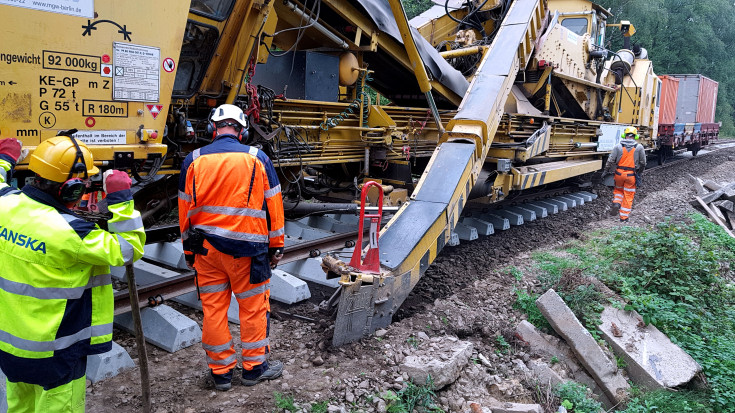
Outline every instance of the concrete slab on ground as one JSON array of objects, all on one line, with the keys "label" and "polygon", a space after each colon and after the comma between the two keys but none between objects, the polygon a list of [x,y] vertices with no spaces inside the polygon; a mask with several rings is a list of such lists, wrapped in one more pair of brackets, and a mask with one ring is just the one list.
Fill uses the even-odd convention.
[{"label": "concrete slab on ground", "polygon": [[[198,324],[194,321],[165,304],[154,307],[148,307],[141,310],[141,320],[146,341],[172,353],[189,346],[201,342],[202,332]],[[116,326],[134,334],[134,327],[132,318],[132,314],[128,312],[114,317],[114,323]]]},{"label": "concrete slab on ground", "polygon": [[493,224],[487,221],[477,218],[470,217],[468,218],[464,218],[462,221],[463,224],[469,226],[474,227],[479,235],[483,235],[486,236],[494,234],[494,228]]},{"label": "concrete slab on ground", "polygon": [[653,325],[643,325],[641,316],[633,311],[625,311],[606,305],[601,315],[602,323],[599,328],[604,338],[612,347],[615,353],[625,359],[627,365],[626,370],[634,383],[652,390],[664,388],[671,388],[683,385],[692,380],[702,369],[699,364]]},{"label": "concrete slab on ground", "polygon": [[172,242],[163,242],[144,245],[144,253],[145,257],[163,263],[172,267],[184,270],[188,269],[185,259],[183,250],[183,246],[180,239],[178,241]]},{"label": "concrete slab on ground", "polygon": [[552,198],[548,198],[550,199],[545,199],[540,203],[548,203],[554,205],[556,205],[559,211],[565,211],[569,208],[571,207],[567,202],[560,200]]},{"label": "concrete slab on ground", "polygon": [[523,215],[507,210],[494,210],[493,214],[500,216],[509,220],[510,225],[518,226],[524,224],[524,219]]},{"label": "concrete slab on ground", "polygon": [[[597,396],[599,401],[608,409],[612,408],[615,404],[610,401],[596,382],[585,370],[578,362],[571,349],[559,339],[552,336],[544,335],[529,322],[523,319],[516,327],[516,336],[525,342],[530,348],[532,352],[553,357],[557,357],[564,366],[574,380],[587,386]],[[533,370],[531,366],[528,367]]]},{"label": "concrete slab on ground", "polygon": [[493,413],[544,413],[543,409],[540,405],[536,404],[525,404],[505,402],[495,401],[490,403],[489,408]]},{"label": "concrete slab on ground", "polygon": [[125,349],[117,343],[113,341],[111,350],[105,353],[87,356],[86,378],[93,383],[115,376],[126,370],[135,368],[135,363]]},{"label": "concrete slab on ground", "polygon": [[472,226],[466,225],[462,223],[457,223],[454,229],[455,233],[459,236],[460,240],[469,241],[474,240],[478,238],[478,232],[476,228]]},{"label": "concrete slab on ground", "polygon": [[531,210],[535,213],[537,218],[544,218],[548,216],[548,213],[547,208],[537,204],[533,203],[525,203],[520,206],[522,207]]},{"label": "concrete slab on ground", "polygon": [[280,302],[288,304],[293,304],[310,298],[311,296],[310,291],[305,281],[297,278],[279,269],[273,269],[270,281],[271,298]]},{"label": "concrete slab on ground", "polygon": [[305,281],[312,282],[332,288],[339,288],[339,278],[331,279],[326,279],[326,274],[321,265],[322,260],[321,256],[316,258],[310,258],[279,265],[279,269]]},{"label": "concrete slab on ground", "polygon": [[630,387],[615,365],[607,357],[589,332],[580,322],[555,291],[550,289],[536,300],[536,305],[555,330],[571,347],[578,359],[601,387],[608,398],[617,403],[625,400]]},{"label": "concrete slab on ground", "polygon": [[533,210],[520,206],[511,206],[506,209],[509,211],[523,216],[523,220],[526,222],[534,221],[537,217],[535,212]]},{"label": "concrete slab on ground", "polygon": [[[198,299],[196,291],[173,298],[172,300],[181,304],[183,304],[201,311],[202,307],[201,301]],[[239,306],[235,297],[234,294],[231,297],[230,305],[228,309],[227,315],[228,321],[239,325]]]},{"label": "concrete slab on ground", "polygon": [[407,373],[414,383],[418,385],[425,385],[429,376],[431,376],[435,390],[440,389],[454,382],[468,363],[473,349],[473,343],[466,341],[461,341],[454,337],[435,337],[431,339],[432,343],[437,345],[437,350],[429,354],[407,356],[399,367],[401,371]]},{"label": "concrete slab on ground", "polygon": [[538,200],[540,201],[534,201],[528,204],[530,205],[534,205],[542,207],[546,209],[547,210],[547,214],[556,214],[560,211],[558,210],[560,209],[558,205],[553,203],[547,202],[543,200]]},{"label": "concrete slab on ground", "polygon": [[504,217],[491,213],[485,213],[476,217],[488,222],[493,223],[494,229],[503,230],[508,230],[510,227],[510,220]]}]

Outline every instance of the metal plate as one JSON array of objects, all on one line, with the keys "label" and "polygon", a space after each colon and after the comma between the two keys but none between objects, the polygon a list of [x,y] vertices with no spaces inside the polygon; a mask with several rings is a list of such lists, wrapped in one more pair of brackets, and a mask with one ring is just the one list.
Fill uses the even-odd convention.
[{"label": "metal plate", "polygon": [[446,208],[446,204],[418,201],[411,201],[406,208],[386,232],[384,236],[379,239],[379,243],[381,264],[389,269],[394,270],[406,260],[409,255],[424,238],[426,233],[439,218]]},{"label": "metal plate", "polygon": [[503,25],[512,25],[516,24],[527,25],[531,18],[538,4],[537,0],[533,2],[529,1],[515,1],[503,22]]},{"label": "metal plate", "polygon": [[463,143],[454,143],[448,142],[441,145],[432,163],[428,173],[415,196],[416,200],[442,203],[446,206],[450,201],[453,194],[460,184],[460,180],[473,155],[475,149],[474,145]]},{"label": "metal plate", "polygon": [[510,72],[514,65],[517,51],[526,31],[526,26],[516,25],[502,27],[497,36],[487,58],[487,67],[482,69],[483,74],[507,76]]},{"label": "metal plate", "polygon": [[465,97],[459,111],[453,119],[465,119],[476,120],[486,122],[495,108],[495,104],[499,94],[502,89],[507,76],[489,75],[481,72],[474,80],[473,92]]}]

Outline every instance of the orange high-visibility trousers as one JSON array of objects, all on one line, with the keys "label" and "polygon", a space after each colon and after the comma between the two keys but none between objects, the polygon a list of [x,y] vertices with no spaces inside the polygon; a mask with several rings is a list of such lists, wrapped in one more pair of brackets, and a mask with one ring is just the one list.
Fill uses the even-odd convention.
[{"label": "orange high-visibility trousers", "polygon": [[621,169],[617,169],[614,176],[614,184],[615,182],[613,203],[620,204],[619,214],[620,220],[627,220],[630,214],[636,190],[636,183],[635,172]]},{"label": "orange high-visibility trousers", "polygon": [[269,280],[256,284],[250,284],[251,257],[236,258],[218,251],[205,240],[204,247],[209,250],[206,256],[196,254],[195,265],[204,315],[202,333],[202,345],[205,351],[208,365],[215,374],[225,374],[237,365],[237,359],[229,328],[227,315],[233,292],[239,305],[239,311],[242,364],[244,370],[248,371],[266,362],[270,352],[269,339],[270,292]]}]

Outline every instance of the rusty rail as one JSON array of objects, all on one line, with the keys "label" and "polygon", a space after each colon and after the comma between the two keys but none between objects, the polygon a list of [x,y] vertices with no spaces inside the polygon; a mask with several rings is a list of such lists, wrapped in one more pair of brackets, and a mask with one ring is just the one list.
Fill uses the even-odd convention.
[{"label": "rusty rail", "polygon": [[[165,300],[197,290],[194,281],[194,271],[175,268],[155,261],[144,258],[145,260],[172,271],[180,272],[181,274],[159,282],[138,286],[139,306],[142,308],[161,304]],[[320,252],[325,252],[344,247],[350,241],[354,242],[357,237],[358,231],[346,232],[284,248],[284,257],[281,261],[282,264],[311,257],[318,256]],[[114,315],[125,313],[131,310],[129,291],[125,290],[115,293],[114,298],[115,302],[114,309]],[[151,231],[156,231],[151,239],[162,240],[167,240],[171,238],[165,234],[166,228],[158,227]],[[175,229],[178,230],[178,224]]]}]

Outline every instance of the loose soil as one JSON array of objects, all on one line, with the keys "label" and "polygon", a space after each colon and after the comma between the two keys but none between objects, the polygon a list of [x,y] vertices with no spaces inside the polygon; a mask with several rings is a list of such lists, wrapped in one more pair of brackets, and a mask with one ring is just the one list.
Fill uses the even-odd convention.
[{"label": "loose soil", "polygon": [[[374,336],[337,348],[330,346],[332,324],[319,314],[315,303],[284,306],[274,301],[271,329],[272,358],[284,361],[285,369],[282,378],[250,387],[235,385],[229,392],[217,392],[203,384],[206,368],[202,347],[195,345],[172,354],[151,345],[147,346],[154,412],[281,412],[276,406],[276,393],[292,397],[300,411],[309,412],[315,403],[326,402],[329,412],[361,412],[386,411],[386,402],[381,395],[404,388],[409,377],[400,371],[400,362],[409,355],[425,355],[437,351],[437,341],[460,339],[474,344],[473,359],[481,354],[491,361],[488,365],[470,362],[454,383],[436,392],[438,404],[445,412],[468,412],[470,401],[487,406],[490,399],[521,403],[534,403],[534,389],[526,383],[523,363],[536,356],[513,341],[513,330],[524,316],[511,307],[515,297],[511,289],[514,284],[534,288],[537,284],[529,265],[532,252],[560,247],[594,230],[621,225],[618,218],[608,215],[613,191],[601,185],[590,189],[600,197],[582,206],[455,247],[447,247],[430,267],[387,329]],[[686,174],[719,182],[735,182],[735,147],[708,153],[703,150],[696,157],[646,172],[644,183],[637,193],[629,225],[649,226],[668,217],[679,220],[695,210],[689,203],[694,197],[694,190]],[[141,412],[141,394],[138,368],[88,386],[87,412]],[[115,329],[115,339],[138,362],[134,337]],[[179,305],[170,304],[202,325],[202,313]],[[520,283],[506,270],[512,266],[526,270]],[[233,337],[238,337],[239,325],[230,324]],[[508,352],[499,344],[504,340],[512,346]],[[293,314],[309,318],[314,322],[290,316]]]}]

